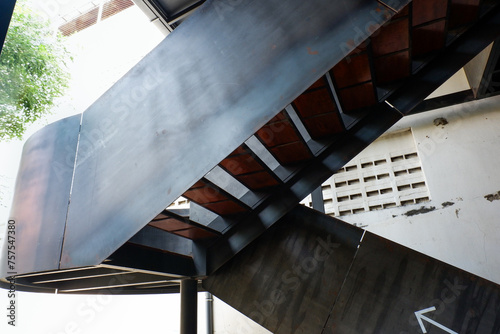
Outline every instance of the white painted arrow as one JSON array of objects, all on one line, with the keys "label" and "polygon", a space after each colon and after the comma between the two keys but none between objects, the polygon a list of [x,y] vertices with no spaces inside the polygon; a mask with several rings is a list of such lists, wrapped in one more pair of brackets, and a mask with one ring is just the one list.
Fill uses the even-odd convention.
[{"label": "white painted arrow", "polygon": [[419,311],[414,312],[423,333],[427,333],[427,331],[423,323],[423,319],[424,320],[435,326],[448,333],[453,334],[458,334],[457,332],[453,331],[431,319],[423,315],[423,314],[429,312],[434,311],[437,309],[433,306]]}]

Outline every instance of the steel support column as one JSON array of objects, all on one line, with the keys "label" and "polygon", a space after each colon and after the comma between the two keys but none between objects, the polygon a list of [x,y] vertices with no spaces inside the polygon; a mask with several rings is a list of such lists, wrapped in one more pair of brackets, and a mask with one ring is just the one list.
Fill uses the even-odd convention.
[{"label": "steel support column", "polygon": [[197,279],[186,279],[181,281],[180,289],[181,303],[181,313],[180,317],[181,322],[180,327],[180,334],[197,334]]}]

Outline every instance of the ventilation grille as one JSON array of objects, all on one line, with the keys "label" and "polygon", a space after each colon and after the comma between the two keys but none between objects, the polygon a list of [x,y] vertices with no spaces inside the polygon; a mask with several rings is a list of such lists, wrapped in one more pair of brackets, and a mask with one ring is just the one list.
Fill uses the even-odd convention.
[{"label": "ventilation grille", "polygon": [[[430,197],[419,157],[414,144],[411,131],[406,131],[395,136],[379,139],[373,147],[369,147],[365,151],[336,173],[322,185],[322,190],[326,214],[334,216],[342,216],[420,203],[429,201]],[[388,147],[392,148],[393,144],[398,144],[394,147],[398,150],[383,154],[377,154]],[[310,195],[302,203],[312,207],[312,201]],[[407,146],[403,148],[397,146]]]}]

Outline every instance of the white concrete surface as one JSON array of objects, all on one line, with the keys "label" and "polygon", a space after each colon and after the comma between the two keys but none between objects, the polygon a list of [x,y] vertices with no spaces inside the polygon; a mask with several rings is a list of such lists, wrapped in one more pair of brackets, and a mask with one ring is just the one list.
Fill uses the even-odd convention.
[{"label": "white concrete surface", "polygon": [[[483,100],[437,110],[405,118],[392,129],[394,131],[411,128],[422,164],[431,199],[429,202],[383,210],[339,217],[352,224],[367,225],[366,229],[394,241],[465,270],[500,284],[500,258],[499,254],[500,236],[500,200],[488,201],[485,196],[500,192],[500,155],[498,154],[500,145],[500,96]],[[427,213],[411,215],[411,210],[417,210],[422,207],[434,210]],[[433,120],[443,117],[449,124],[436,126]]]}]

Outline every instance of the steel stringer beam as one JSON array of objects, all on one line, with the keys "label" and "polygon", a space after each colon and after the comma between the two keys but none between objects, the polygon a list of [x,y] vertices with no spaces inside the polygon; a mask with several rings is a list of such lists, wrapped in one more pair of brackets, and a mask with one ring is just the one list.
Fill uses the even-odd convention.
[{"label": "steel stringer beam", "polygon": [[[89,108],[82,116],[77,152],[54,152],[58,159],[70,161],[59,169],[60,174],[71,181],[71,197],[64,218],[64,237],[58,266],[54,267],[53,261],[25,264],[22,260],[17,270],[21,273],[36,270],[49,270],[96,265],[100,263],[134,235],[166,207],[349,53],[362,41],[356,39],[360,31],[374,31],[376,27],[386,22],[410,1],[391,1],[390,9],[376,0],[333,1],[317,0],[263,0],[233,1],[213,0],[206,3]],[[20,228],[30,226],[29,214],[38,215],[16,194],[12,218]],[[19,238],[26,257],[47,246],[46,241],[26,232],[26,239]],[[27,210],[22,219],[17,219],[20,210]],[[32,184],[20,184],[20,188],[29,189]],[[76,163],[65,157],[76,156]],[[62,196],[69,196],[66,189]]]}]

